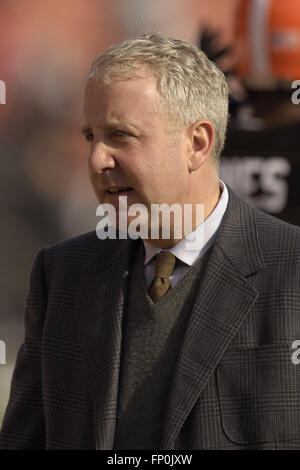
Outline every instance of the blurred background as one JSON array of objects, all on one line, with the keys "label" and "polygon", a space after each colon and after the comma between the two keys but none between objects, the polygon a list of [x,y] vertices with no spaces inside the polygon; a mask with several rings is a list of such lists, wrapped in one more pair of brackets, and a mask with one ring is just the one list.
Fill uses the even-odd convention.
[{"label": "blurred background", "polygon": [[[243,77],[253,75],[253,70],[237,69],[235,45],[243,45],[239,56],[246,57],[248,27],[237,33],[236,25],[247,24],[244,11],[238,10],[240,1],[248,8],[248,0],[63,0],[0,0],[0,78],[6,85],[6,103],[0,105],[0,213],[1,219],[0,242],[0,340],[6,344],[6,364],[0,364],[0,427],[8,398],[10,383],[17,352],[23,340],[24,332],[23,326],[24,304],[32,260],[40,247],[95,229],[97,202],[89,183],[87,172],[87,144],[80,134],[82,97],[84,80],[93,60],[110,45],[145,32],[157,31],[175,37],[181,37],[203,48],[226,74],[231,90],[231,121],[227,142],[221,162],[221,177],[242,197],[255,206],[289,222],[299,224],[299,163],[297,137],[300,119],[297,107],[290,107],[291,81],[298,71],[283,76],[276,71],[276,83],[268,81],[267,88],[245,82]],[[284,123],[272,122],[264,113],[269,107],[269,100],[289,109],[278,114],[288,116]],[[265,0],[250,0],[258,9],[251,17],[260,19],[267,15],[263,7]],[[253,105],[258,101],[263,103],[259,110]],[[279,125],[285,137],[277,131]],[[261,27],[263,32],[270,20]],[[289,155],[285,154],[287,144]],[[269,69],[268,75],[274,77]]]}]

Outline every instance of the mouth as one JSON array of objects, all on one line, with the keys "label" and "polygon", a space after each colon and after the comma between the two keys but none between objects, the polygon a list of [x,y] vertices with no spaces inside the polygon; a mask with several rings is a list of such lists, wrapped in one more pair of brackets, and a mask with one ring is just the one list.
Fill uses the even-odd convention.
[{"label": "mouth", "polygon": [[118,201],[121,196],[131,197],[130,196],[132,193],[133,195],[133,188],[131,187],[123,187],[118,186],[107,189],[105,192],[105,194],[107,198],[107,200],[112,202],[114,201]]},{"label": "mouth", "polygon": [[106,191],[107,193],[112,194],[128,193],[134,188],[128,187],[113,187],[115,188],[111,188]]}]

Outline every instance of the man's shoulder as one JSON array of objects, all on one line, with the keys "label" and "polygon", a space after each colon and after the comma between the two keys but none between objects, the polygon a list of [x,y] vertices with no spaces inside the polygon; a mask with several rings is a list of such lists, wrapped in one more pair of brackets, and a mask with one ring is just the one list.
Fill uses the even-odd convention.
[{"label": "man's shoulder", "polygon": [[97,253],[100,257],[102,253],[104,258],[112,255],[121,247],[125,240],[111,239],[108,238],[103,240],[99,239],[95,230],[81,234],[58,242],[54,244],[43,247],[40,252],[44,260],[44,262],[47,268],[54,264],[57,269],[61,265],[75,266],[79,267],[83,265]]},{"label": "man's shoulder", "polygon": [[256,217],[256,229],[261,245],[265,247],[266,249],[275,247],[279,249],[287,248],[300,250],[300,227],[286,222],[278,218],[257,209],[254,209]]},{"label": "man's shoulder", "polygon": [[53,244],[45,246],[40,250],[48,261],[52,260],[54,262],[61,260],[73,259],[79,261],[77,262],[84,261],[89,254],[97,247],[97,243],[99,240],[96,235],[95,231],[85,233],[63,240],[59,241]]},{"label": "man's shoulder", "polygon": [[244,225],[243,235],[249,237],[256,236],[262,248],[271,249],[289,248],[300,250],[300,227],[284,221],[272,215],[255,208],[235,194],[231,188],[229,189],[231,212],[235,212],[234,218],[230,217],[230,222],[240,223]]},{"label": "man's shoulder", "polygon": [[89,232],[83,233],[67,239],[62,240],[50,245],[48,245],[44,248],[53,252],[57,252],[69,250],[80,249],[91,249],[96,245],[99,240],[95,230]]}]

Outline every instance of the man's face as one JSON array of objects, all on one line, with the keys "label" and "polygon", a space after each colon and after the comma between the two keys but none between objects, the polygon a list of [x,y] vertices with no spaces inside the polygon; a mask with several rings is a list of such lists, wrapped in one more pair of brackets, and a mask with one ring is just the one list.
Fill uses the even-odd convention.
[{"label": "man's face", "polygon": [[[176,133],[167,131],[164,118],[160,112],[159,103],[160,97],[156,87],[156,80],[152,77],[118,81],[112,81],[110,85],[106,85],[92,77],[88,82],[85,91],[83,115],[83,133],[90,142],[89,165],[89,174],[92,185],[99,202],[113,204],[117,210],[120,196],[126,195],[128,207],[135,203],[143,203],[150,212],[152,203],[183,204],[188,190],[189,184],[189,172],[187,160],[188,143],[186,134],[184,129]],[[130,190],[114,193],[109,192],[110,188],[131,188]]]}]

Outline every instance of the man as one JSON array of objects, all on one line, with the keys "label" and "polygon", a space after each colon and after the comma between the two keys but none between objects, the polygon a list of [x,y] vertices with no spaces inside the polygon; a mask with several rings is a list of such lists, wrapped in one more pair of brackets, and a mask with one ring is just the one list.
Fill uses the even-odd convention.
[{"label": "man", "polygon": [[[18,356],[1,436],[1,448],[22,449],[272,449],[299,448],[299,368],[292,359],[292,343],[300,338],[300,299],[299,280],[300,230],[252,208],[237,197],[218,177],[218,159],[224,143],[227,118],[228,92],[224,76],[197,48],[184,41],[156,35],[146,35],[110,48],[94,62],[85,90],[82,131],[89,142],[89,171],[92,184],[100,204],[111,204],[121,216],[120,196],[128,196],[127,228],[136,221],[129,209],[136,203],[148,209],[148,217],[141,219],[139,230],[153,223],[152,204],[177,204],[181,207],[193,207],[189,217],[183,212],[184,223],[192,219],[191,232],[180,239],[175,232],[175,216],[167,239],[161,224],[156,238],[149,229],[143,238],[110,237],[101,240],[92,232],[40,250],[33,266],[25,316],[26,336]],[[197,225],[196,204],[204,204],[204,222]],[[192,234],[198,245],[190,250],[187,240]]]}]

